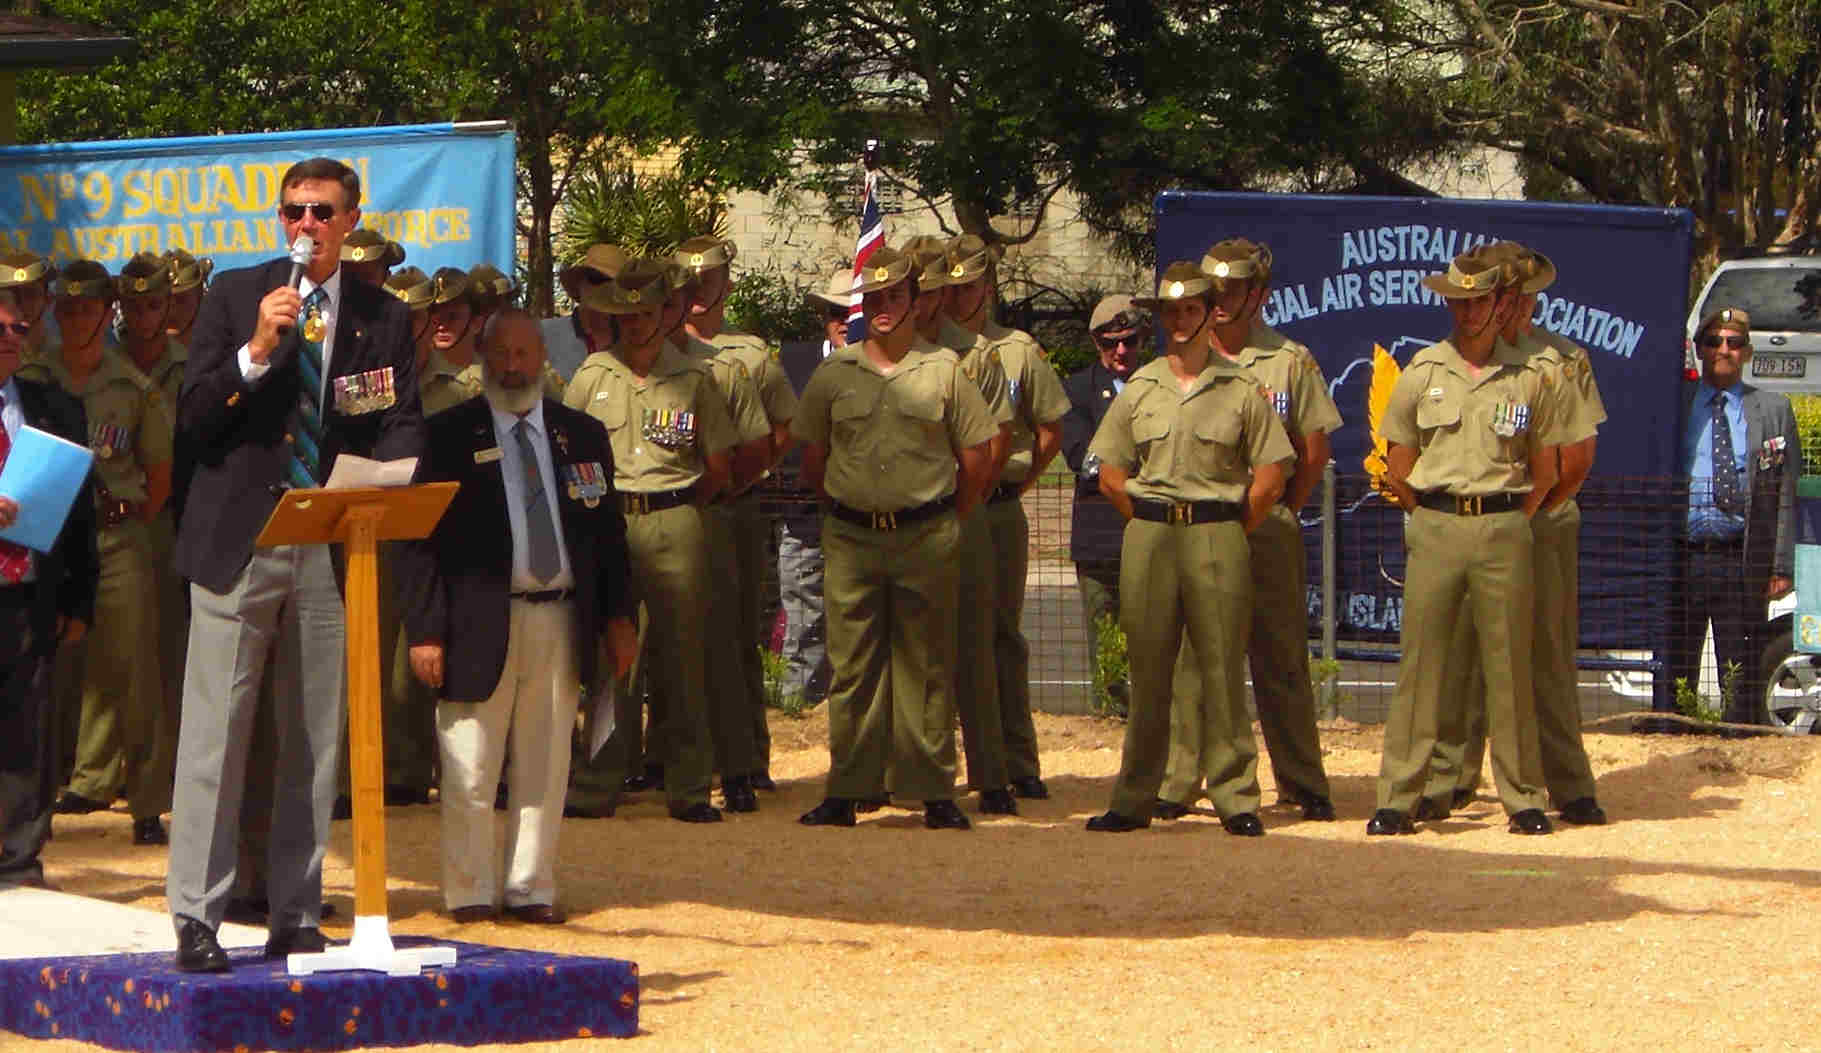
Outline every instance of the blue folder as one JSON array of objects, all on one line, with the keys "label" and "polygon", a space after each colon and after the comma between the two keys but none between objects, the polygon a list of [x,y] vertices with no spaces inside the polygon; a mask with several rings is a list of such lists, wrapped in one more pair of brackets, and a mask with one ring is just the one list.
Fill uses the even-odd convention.
[{"label": "blue folder", "polygon": [[0,530],[0,537],[42,553],[51,551],[90,468],[94,457],[88,448],[28,426],[12,437],[11,450],[0,473],[0,494],[19,504],[19,516],[12,526]]}]

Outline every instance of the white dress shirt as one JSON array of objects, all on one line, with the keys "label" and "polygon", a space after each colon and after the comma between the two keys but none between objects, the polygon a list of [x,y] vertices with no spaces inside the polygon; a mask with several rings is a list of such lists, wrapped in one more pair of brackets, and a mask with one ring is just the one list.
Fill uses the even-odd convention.
[{"label": "white dress shirt", "polygon": [[[325,299],[319,310],[326,327],[322,344],[322,388],[319,392],[318,406],[327,406],[327,395],[341,288],[342,273],[338,267],[321,286],[325,292]],[[257,382],[270,371],[270,362],[258,363],[251,359],[249,346],[244,343],[238,354],[238,361],[243,377],[249,384]],[[306,300],[318,286],[306,276],[300,281],[299,294]],[[300,317],[299,326],[304,321]]]},{"label": "white dress shirt", "polygon": [[489,404],[497,443],[502,455],[500,463],[505,487],[513,545],[513,562],[510,588],[515,593],[574,587],[574,579],[567,551],[560,511],[561,490],[556,486],[541,398],[525,417],[529,441],[536,455],[537,466],[555,531],[561,570],[549,582],[540,582],[532,574],[529,565],[528,523],[524,489],[525,468],[514,431],[521,418]]}]

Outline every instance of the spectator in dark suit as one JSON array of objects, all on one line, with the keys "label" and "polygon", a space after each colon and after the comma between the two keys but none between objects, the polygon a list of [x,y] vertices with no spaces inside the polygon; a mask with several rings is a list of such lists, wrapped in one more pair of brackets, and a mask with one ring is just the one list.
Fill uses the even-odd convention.
[{"label": "spectator in dark suit", "polygon": [[293,265],[283,258],[220,275],[208,289],[195,326],[178,409],[178,429],[196,461],[175,549],[176,570],[191,582],[192,617],[182,708],[167,896],[178,936],[176,966],[183,971],[226,971],[230,966],[215,937],[234,885],[248,743],[262,684],[269,676],[276,749],[268,858],[268,957],[321,950],[321,877],[345,724],[343,608],[329,546],[283,546],[255,551],[255,540],[284,488],[319,486],[342,451],[379,459],[413,458],[422,451],[423,431],[409,309],[392,295],[340,272],[340,245],[359,221],[360,185],[357,173],[333,159],[318,158],[294,164],[283,176],[277,212],[287,243],[307,234],[315,244],[296,289],[287,282]]},{"label": "spectator in dark suit", "polygon": [[[38,853],[49,836],[53,806],[59,780],[50,669],[59,641],[79,642],[92,620],[99,569],[93,493],[85,482],[51,551],[39,553],[0,539],[0,887],[45,885]],[[0,290],[0,466],[4,466],[19,431],[28,425],[85,446],[89,435],[82,405],[55,386],[16,378],[32,329],[11,289]],[[11,527],[22,511],[16,501],[0,493],[0,528]]]},{"label": "spectator in dark suit", "polygon": [[[833,670],[826,655],[822,586],[820,510],[797,483],[801,468],[801,451],[793,447],[775,470],[781,490],[791,496],[779,513],[778,570],[780,602],[786,617],[781,652],[788,670],[783,689],[812,705],[825,698]],[[800,397],[811,375],[824,359],[846,345],[848,300],[853,281],[852,268],[840,267],[833,272],[823,290],[810,293],[808,298],[821,314],[824,326],[824,339],[782,343],[779,360],[793,388]]]},{"label": "spectator in dark suit", "polygon": [[[419,679],[439,692],[436,722],[440,746],[444,901],[459,922],[491,918],[500,890],[491,807],[509,739],[513,755],[509,773],[504,910],[517,920],[551,925],[565,919],[555,905],[554,867],[580,686],[626,673],[637,651],[624,517],[613,483],[613,456],[602,424],[543,395],[544,353],[537,324],[527,312],[508,307],[499,311],[482,337],[483,394],[430,419],[428,453],[418,468],[417,481],[459,481],[461,488],[430,539],[410,545],[405,576],[412,666]],[[603,631],[614,668],[596,670],[596,656]]]},{"label": "spectator in dark suit", "polygon": [[1102,615],[1118,618],[1119,555],[1125,519],[1099,492],[1099,464],[1087,451],[1105,413],[1134,370],[1150,357],[1150,317],[1134,306],[1131,296],[1121,294],[1103,298],[1090,316],[1089,331],[1098,353],[1098,359],[1063,380],[1071,407],[1063,422],[1062,454],[1076,476],[1071,523],[1070,555],[1075,567],[1089,639],[1096,639],[1095,624]]}]

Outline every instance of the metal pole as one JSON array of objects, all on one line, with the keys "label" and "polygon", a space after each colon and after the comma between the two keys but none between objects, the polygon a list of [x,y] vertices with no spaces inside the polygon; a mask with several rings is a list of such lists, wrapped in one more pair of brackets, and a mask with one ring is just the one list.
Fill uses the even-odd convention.
[{"label": "metal pole", "polygon": [[[1337,659],[1337,624],[1338,620],[1336,589],[1337,543],[1337,474],[1332,460],[1323,466],[1322,485],[1320,618],[1321,622],[1321,653],[1325,664]],[[1328,720],[1338,715],[1338,676],[1324,678],[1319,705],[1322,716]]]}]

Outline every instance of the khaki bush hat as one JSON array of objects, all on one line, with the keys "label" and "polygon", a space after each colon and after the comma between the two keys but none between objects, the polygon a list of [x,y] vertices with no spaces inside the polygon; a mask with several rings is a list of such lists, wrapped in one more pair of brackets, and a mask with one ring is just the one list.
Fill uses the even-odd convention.
[{"label": "khaki bush hat", "polygon": [[676,262],[696,272],[718,266],[731,265],[737,254],[737,249],[732,240],[707,235],[690,238],[683,242],[671,256]]},{"label": "khaki bush hat", "polygon": [[117,294],[123,299],[168,294],[171,286],[171,274],[169,261],[163,257],[149,252],[142,252],[135,255],[124,265],[116,281]]},{"label": "khaki bush hat", "polygon": [[1711,312],[1702,318],[1694,336],[1698,339],[1711,328],[1718,326],[1739,330],[1746,338],[1748,343],[1750,338],[1750,316],[1745,310],[1732,307],[1726,307]]},{"label": "khaki bush hat", "polygon": [[1506,267],[1505,283],[1527,294],[1539,293],[1552,285],[1556,277],[1555,265],[1546,256],[1515,241],[1503,240],[1478,249],[1483,257]]},{"label": "khaki bush hat", "polygon": [[458,268],[444,267],[437,270],[431,278],[431,306],[464,300],[472,303],[473,297],[471,284],[467,273]]},{"label": "khaki bush hat", "polygon": [[947,283],[954,285],[965,284],[986,275],[997,258],[997,253],[979,235],[965,234],[949,241],[946,260],[947,266]]},{"label": "khaki bush hat", "polygon": [[1203,272],[1221,284],[1229,279],[1265,281],[1269,278],[1273,256],[1268,248],[1244,238],[1230,238],[1218,242],[1209,248],[1201,261],[1200,267]]},{"label": "khaki bush hat", "polygon": [[918,279],[920,292],[926,292],[941,288],[948,283],[947,244],[943,239],[930,235],[917,235],[903,244],[898,251],[911,258]]},{"label": "khaki bush hat", "polygon": [[697,285],[699,281],[698,273],[671,259],[662,260],[665,270],[665,277],[672,294],[678,291],[687,290]]},{"label": "khaki bush hat", "polygon": [[52,287],[52,295],[56,297],[95,297],[110,301],[115,300],[115,288],[113,279],[103,265],[92,260],[77,259],[61,267]]},{"label": "khaki bush hat", "polygon": [[347,234],[340,251],[340,259],[347,262],[362,263],[378,262],[389,267],[401,265],[407,256],[403,247],[388,240],[373,228],[358,228]]},{"label": "khaki bush hat", "polygon": [[491,311],[510,299],[518,290],[512,278],[491,264],[480,263],[468,271],[470,294],[478,308]]},{"label": "khaki bush hat", "polygon": [[28,252],[0,254],[0,289],[31,284],[55,276],[56,270],[47,258]]},{"label": "khaki bush hat", "polygon": [[1156,295],[1152,297],[1136,297],[1131,300],[1134,306],[1148,310],[1159,310],[1164,303],[1192,298],[1213,290],[1215,283],[1213,278],[1208,275],[1196,264],[1186,260],[1178,260],[1168,266],[1159,280]]},{"label": "khaki bush hat", "polygon": [[626,264],[629,257],[617,246],[603,243],[596,243],[588,247],[581,260],[562,269],[559,273],[559,282],[572,299],[581,301],[578,280],[584,272],[590,272],[605,282],[615,278]]},{"label": "khaki bush hat", "polygon": [[862,282],[853,291],[863,295],[892,287],[911,277],[914,265],[910,256],[888,247],[884,247],[875,251],[867,261],[860,277]]},{"label": "khaki bush hat", "polygon": [[384,283],[385,290],[404,303],[413,311],[427,311],[432,302],[433,290],[432,279],[417,267],[404,267],[393,272]]},{"label": "khaki bush hat", "polygon": [[167,250],[164,256],[172,275],[171,291],[176,294],[202,287],[212,273],[214,262],[210,257],[196,258],[183,249]]},{"label": "khaki bush hat", "polygon": [[822,291],[810,291],[806,297],[821,308],[847,310],[850,305],[850,294],[855,281],[852,269],[848,267],[837,267],[830,275]]},{"label": "khaki bush hat", "polygon": [[1473,299],[1496,293],[1506,282],[1506,267],[1495,259],[1489,259],[1481,250],[1477,249],[1456,256],[1445,273],[1427,275],[1422,280],[1422,285],[1446,299]]},{"label": "khaki bush hat", "polygon": [[610,314],[627,314],[660,309],[674,290],[667,273],[667,261],[651,259],[630,260],[613,281],[601,283],[585,290],[580,302],[584,307]]},{"label": "khaki bush hat", "polygon": [[1147,324],[1149,319],[1137,306],[1133,297],[1125,294],[1117,294],[1105,297],[1097,304],[1091,315],[1088,328],[1091,334],[1098,336],[1106,334],[1134,332]]}]

